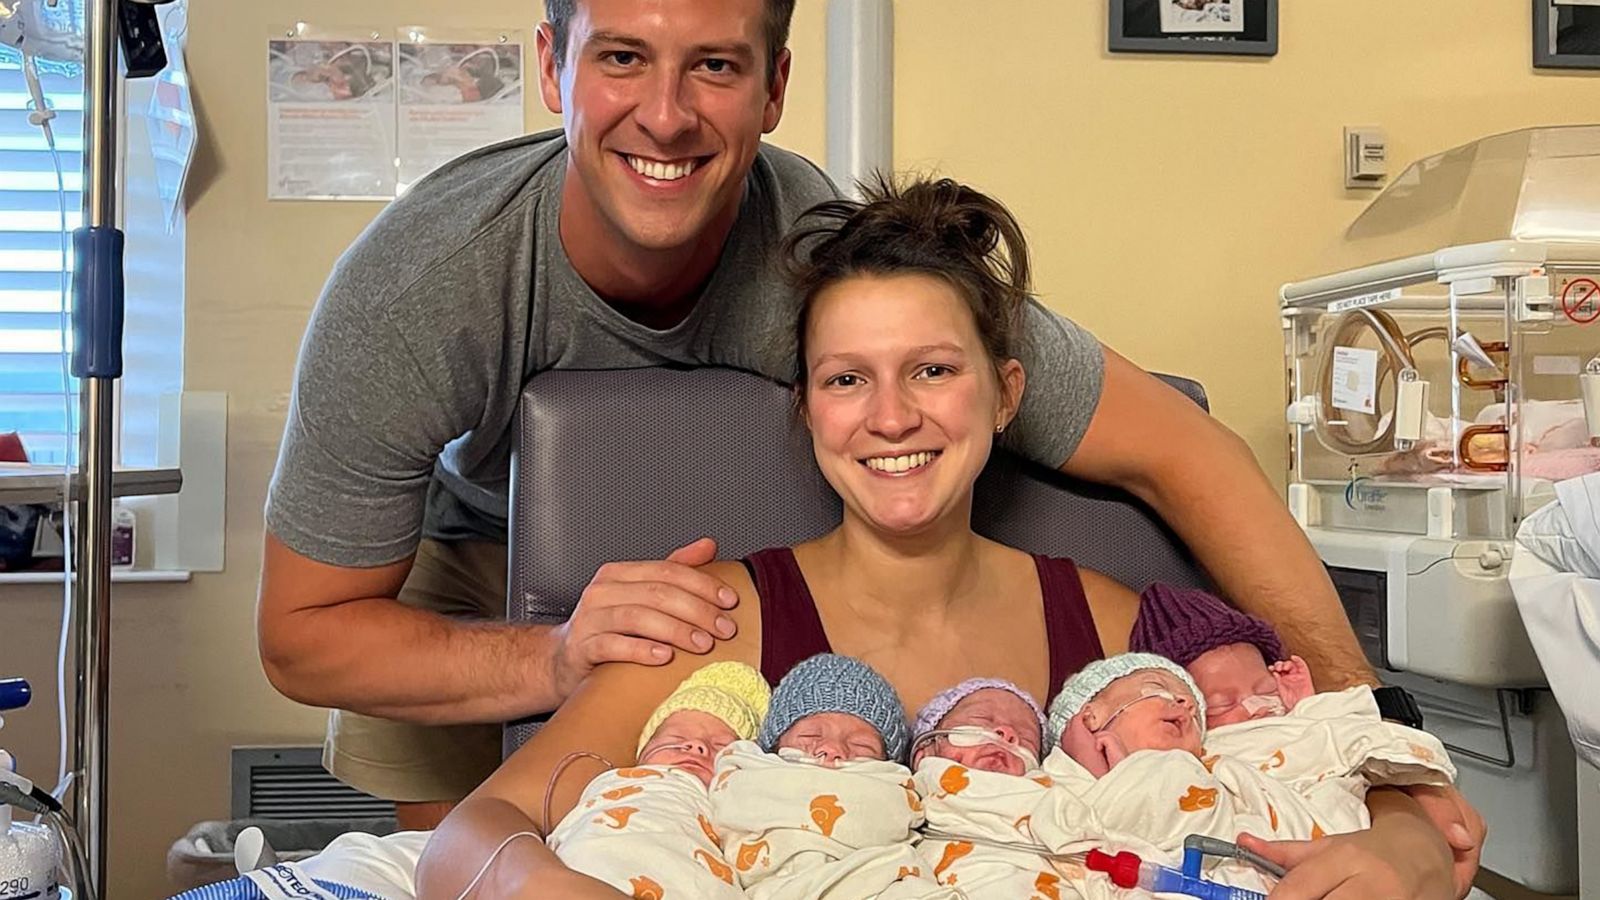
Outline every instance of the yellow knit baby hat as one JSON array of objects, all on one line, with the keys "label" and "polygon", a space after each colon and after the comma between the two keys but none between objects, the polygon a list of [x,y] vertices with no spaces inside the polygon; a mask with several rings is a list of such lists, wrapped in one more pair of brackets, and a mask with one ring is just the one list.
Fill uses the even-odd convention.
[{"label": "yellow knit baby hat", "polygon": [[771,688],[757,670],[741,662],[723,661],[707,665],[690,674],[654,711],[642,730],[638,747],[640,751],[668,716],[678,711],[693,710],[707,713],[726,723],[741,741],[754,738],[767,711],[771,694]]}]

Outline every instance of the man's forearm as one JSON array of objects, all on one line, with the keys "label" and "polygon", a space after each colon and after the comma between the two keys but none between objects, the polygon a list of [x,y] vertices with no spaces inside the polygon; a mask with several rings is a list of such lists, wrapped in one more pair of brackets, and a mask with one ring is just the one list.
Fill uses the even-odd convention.
[{"label": "man's forearm", "polygon": [[1377,682],[1320,559],[1259,466],[1245,442],[1214,422],[1207,435],[1199,436],[1193,445],[1186,445],[1184,472],[1170,472],[1139,492],[1186,543],[1222,589],[1239,607],[1274,624],[1289,650],[1305,658],[1321,691]]},{"label": "man's forearm", "polygon": [[554,709],[560,702],[553,679],[554,640],[549,626],[454,620],[383,598],[371,598],[297,611],[275,626],[271,652],[263,649],[263,662],[273,684],[287,696],[304,703],[422,724],[497,723]]}]

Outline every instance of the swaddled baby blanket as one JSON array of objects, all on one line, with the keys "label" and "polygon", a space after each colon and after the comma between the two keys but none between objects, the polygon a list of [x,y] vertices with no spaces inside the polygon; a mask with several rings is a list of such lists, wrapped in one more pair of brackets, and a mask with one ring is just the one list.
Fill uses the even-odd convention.
[{"label": "swaddled baby blanket", "polygon": [[1341,826],[1354,814],[1362,823],[1346,830],[1368,827],[1364,802],[1368,787],[1452,783],[1457,773],[1443,745],[1429,733],[1382,720],[1370,687],[1360,686],[1341,691],[1316,694],[1299,702],[1290,713],[1216,728],[1207,733],[1204,753],[1226,757],[1256,766],[1260,771],[1295,789],[1325,815],[1337,818]]},{"label": "swaddled baby blanket", "polygon": [[918,767],[913,781],[923,804],[925,838],[916,846],[928,873],[941,884],[957,888],[968,899],[1045,897],[1054,900],[1077,896],[1070,885],[1063,885],[1063,875],[1037,848],[1030,824],[1033,809],[1054,781],[1040,770],[1020,776],[971,769],[948,759],[929,756]]},{"label": "swaddled baby blanket", "polygon": [[[1179,751],[1140,751],[1130,755],[1099,780],[1057,748],[1046,760],[1042,769],[1056,782],[1033,811],[1030,823],[1035,838],[1054,852],[1073,852],[1092,848],[1134,851],[1149,861],[1178,865],[1185,837],[1196,833],[1229,840],[1244,832],[1275,840],[1306,840],[1370,827],[1364,796],[1373,785],[1449,784],[1456,773],[1441,743],[1426,733],[1381,721],[1369,689],[1359,688],[1307,698],[1289,715],[1220,727],[1208,733],[1202,758]],[[1232,861],[1214,863],[1207,878],[1265,893],[1271,885],[1257,869]],[[1091,878],[1084,896],[1099,897],[1099,880]]]},{"label": "swaddled baby blanket", "polygon": [[710,821],[711,806],[706,787],[693,773],[667,766],[638,766],[609,770],[592,780],[571,812],[551,831],[546,843],[568,867],[605,882],[637,900],[729,900],[743,896]]},{"label": "swaddled baby blanket", "polygon": [[835,768],[820,766],[786,750],[783,757],[762,752],[754,742],[733,743],[720,755],[710,791],[713,827],[722,839],[725,857],[748,896],[760,900],[858,900],[875,896],[891,900],[953,900],[958,894],[937,884],[913,847],[914,830],[924,821],[910,771],[898,763],[870,760],[848,761]]}]

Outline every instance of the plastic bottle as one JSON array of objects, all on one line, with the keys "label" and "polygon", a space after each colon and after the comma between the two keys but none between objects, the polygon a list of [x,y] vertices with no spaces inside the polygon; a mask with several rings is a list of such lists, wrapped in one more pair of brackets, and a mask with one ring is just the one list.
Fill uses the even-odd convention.
[{"label": "plastic bottle", "polygon": [[[26,897],[41,900],[55,900],[62,895],[57,875],[61,867],[62,848],[55,834],[46,827],[13,821],[12,807],[0,801],[0,900],[19,900]],[[27,683],[18,679],[0,680],[0,709],[16,708],[26,704],[30,695]],[[9,753],[0,748],[0,786],[14,788],[26,796],[32,789],[32,784],[15,773],[15,762]]]}]

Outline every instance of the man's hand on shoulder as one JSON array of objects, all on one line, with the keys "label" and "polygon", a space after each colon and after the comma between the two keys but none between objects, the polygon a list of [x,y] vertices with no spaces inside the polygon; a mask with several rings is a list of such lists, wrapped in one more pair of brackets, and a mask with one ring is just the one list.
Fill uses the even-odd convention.
[{"label": "man's hand on shoulder", "polygon": [[601,567],[585,590],[570,619],[553,630],[552,683],[561,697],[566,697],[599,664],[620,661],[659,666],[671,661],[677,649],[701,655],[711,650],[716,639],[732,638],[737,626],[725,612],[738,604],[738,593],[725,583],[697,568],[715,560],[717,549],[714,540],[703,538],[675,550],[664,560],[609,563]]}]

